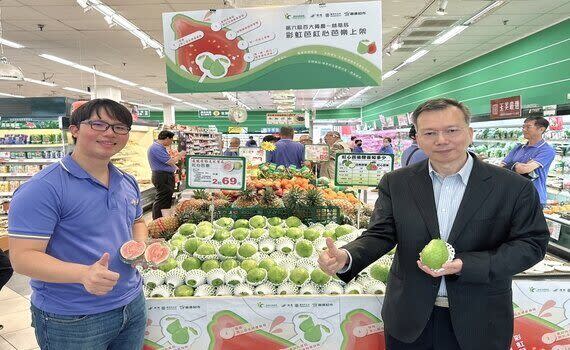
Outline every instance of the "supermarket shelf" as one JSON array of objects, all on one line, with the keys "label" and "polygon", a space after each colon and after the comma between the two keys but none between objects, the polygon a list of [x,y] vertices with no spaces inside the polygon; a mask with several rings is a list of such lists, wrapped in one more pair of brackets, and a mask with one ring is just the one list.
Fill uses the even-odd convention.
[{"label": "supermarket shelf", "polygon": [[4,149],[13,148],[17,149],[42,148],[61,148],[66,146],[66,144],[0,144],[0,149]]},{"label": "supermarket shelf", "polygon": [[570,220],[567,220],[557,216],[550,214],[544,214],[544,217],[549,220],[553,221],[566,225],[566,226],[570,226]]},{"label": "supermarket shelf", "polygon": [[55,163],[59,161],[59,159],[14,159],[4,160],[0,159],[0,163],[13,164],[36,164],[51,163]]},{"label": "supermarket shelf", "polygon": [[33,176],[32,174],[20,174],[4,173],[0,173],[0,177],[4,177],[21,178],[29,178]]}]

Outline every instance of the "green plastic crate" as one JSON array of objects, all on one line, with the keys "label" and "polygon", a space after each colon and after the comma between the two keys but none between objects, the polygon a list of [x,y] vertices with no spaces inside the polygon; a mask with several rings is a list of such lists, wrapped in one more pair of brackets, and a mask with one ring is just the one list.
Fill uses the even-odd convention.
[{"label": "green plastic crate", "polygon": [[308,225],[314,223],[319,223],[326,224],[332,222],[341,223],[341,216],[340,207],[334,206],[306,207],[296,213],[287,208],[265,208],[257,206],[256,207],[242,208],[216,208],[214,211],[214,218],[229,217],[235,220],[242,219],[249,219],[256,215],[261,215],[269,218],[272,217],[278,217],[285,219],[291,216],[297,216],[304,224]]}]

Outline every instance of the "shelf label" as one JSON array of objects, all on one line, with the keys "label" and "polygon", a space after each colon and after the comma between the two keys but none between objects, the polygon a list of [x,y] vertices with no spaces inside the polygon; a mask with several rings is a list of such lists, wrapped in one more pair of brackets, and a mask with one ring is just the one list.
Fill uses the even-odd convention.
[{"label": "shelf label", "polygon": [[248,165],[253,165],[253,166],[262,164],[266,162],[266,151],[258,147],[239,147],[238,152],[239,156],[245,158]]},{"label": "shelf label", "polygon": [[496,99],[490,101],[491,107],[490,119],[501,119],[508,118],[521,117],[522,113],[522,105],[521,96],[514,96],[511,97]]},{"label": "shelf label", "polygon": [[325,162],[329,160],[330,154],[330,149],[328,145],[324,144],[316,144],[312,145],[304,145],[305,159],[306,161],[317,162]]},{"label": "shelf label", "polygon": [[555,221],[547,220],[547,224],[550,232],[550,237],[555,240],[558,241],[560,237],[561,226],[563,226],[561,224]]},{"label": "shelf label", "polygon": [[376,187],[379,183],[383,175],[393,170],[394,164],[394,156],[390,154],[368,153],[340,153],[336,155],[335,174],[335,185],[340,186],[363,186]]},{"label": "shelf label", "polygon": [[206,156],[187,156],[187,187],[193,189],[213,189],[240,190],[245,188],[245,166],[246,158],[242,157]]}]

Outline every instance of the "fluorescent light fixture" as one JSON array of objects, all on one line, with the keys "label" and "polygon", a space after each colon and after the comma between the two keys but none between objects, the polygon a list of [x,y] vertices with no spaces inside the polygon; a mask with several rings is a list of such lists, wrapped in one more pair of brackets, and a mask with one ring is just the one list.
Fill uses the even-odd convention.
[{"label": "fluorescent light fixture", "polygon": [[154,49],[161,58],[164,57],[163,48],[161,43],[153,39],[147,34],[113,9],[102,2],[98,0],[76,0],[79,5],[85,10],[92,8],[102,14],[107,24],[111,27],[115,25],[118,25],[139,39],[143,45],[143,49],[150,47]]},{"label": "fluorescent light fixture", "polygon": [[75,92],[88,95],[91,95],[91,93],[87,91],[70,87],[63,87],[64,90]]},{"label": "fluorescent light fixture", "polygon": [[42,81],[29,78],[24,78],[24,81],[36,84],[53,87],[57,86],[57,84],[50,82],[46,81]]},{"label": "fluorescent light fixture", "polygon": [[25,46],[15,42],[2,38],[0,38],[0,44],[8,46],[14,48],[20,49],[25,47]]},{"label": "fluorescent light fixture", "polygon": [[429,50],[424,49],[417,51],[417,52],[404,61],[404,63],[409,64],[419,59],[429,52]]},{"label": "fluorescent light fixture", "polygon": [[398,71],[406,65],[407,65],[407,62],[403,62],[392,70],[397,71]]},{"label": "fluorescent light fixture", "polygon": [[169,95],[153,89],[146,87],[138,87],[142,90],[160,96],[170,99],[177,102],[183,102],[183,100]]},{"label": "fluorescent light fixture", "polygon": [[491,11],[497,8],[502,5],[506,1],[502,1],[498,0],[500,1],[495,1],[484,8],[476,14],[462,24],[467,26],[473,24],[480,20],[485,16]]},{"label": "fluorescent light fixture", "polygon": [[16,95],[5,93],[0,93],[0,96],[9,97],[21,98],[25,98],[25,96]]},{"label": "fluorescent light fixture", "polygon": [[447,41],[457,35],[463,31],[468,28],[468,26],[462,25],[454,27],[442,35],[437,38],[433,41],[433,44],[439,45],[446,42]]},{"label": "fluorescent light fixture", "polygon": [[239,106],[248,110],[250,110],[252,109],[236,97],[235,96],[228,92],[222,92],[222,95],[228,99],[229,100],[235,103]]},{"label": "fluorescent light fixture", "polygon": [[182,101],[183,104],[196,108],[203,110],[206,110],[206,108],[199,105],[184,101],[183,103]]},{"label": "fluorescent light fixture", "polygon": [[336,107],[337,109],[343,106],[343,105],[347,104],[351,102],[363,94],[373,88],[369,86],[370,87],[366,87],[360,90],[356,93],[347,99]]},{"label": "fluorescent light fixture", "polygon": [[43,58],[75,68],[86,72],[95,74],[101,77],[116,81],[123,84],[130,86],[137,86],[138,84],[115,76],[107,73],[102,72],[93,68],[78,64],[68,60],[55,56],[47,54],[40,54],[39,56]]},{"label": "fluorescent light fixture", "polygon": [[382,75],[382,80],[384,80],[392,76],[398,72],[395,70],[391,70]]},{"label": "fluorescent light fixture", "polygon": [[312,99],[314,102],[317,98],[317,97],[321,90],[319,88],[314,95]]}]

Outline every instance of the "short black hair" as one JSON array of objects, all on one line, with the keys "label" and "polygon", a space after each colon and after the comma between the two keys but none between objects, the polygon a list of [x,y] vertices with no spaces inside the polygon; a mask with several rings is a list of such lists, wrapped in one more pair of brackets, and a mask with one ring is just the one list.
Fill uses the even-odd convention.
[{"label": "short black hair", "polygon": [[393,140],[389,137],[385,137],[384,140],[387,140],[390,144],[392,141]]},{"label": "short black hair", "polygon": [[249,136],[249,139],[253,139],[253,136]]},{"label": "short black hair", "polygon": [[417,131],[414,125],[412,124],[409,131],[408,135],[410,139],[415,140],[416,140],[416,137]]},{"label": "short black hair", "polygon": [[533,121],[535,126],[540,127],[544,127],[546,132],[546,130],[548,130],[549,125],[549,121],[545,118],[541,116],[529,116],[524,120],[525,124],[527,121]]},{"label": "short black hair", "polygon": [[164,130],[158,134],[158,140],[172,139],[174,137],[174,133],[172,131]]},{"label": "short black hair", "polygon": [[262,142],[271,142],[279,140],[280,139],[273,135],[267,135],[263,138]]},{"label": "short black hair", "polygon": [[456,107],[461,110],[464,115],[464,118],[467,125],[471,124],[470,123],[470,112],[467,106],[461,102],[453,99],[445,98],[441,98],[435,99],[428,100],[423,103],[416,108],[412,114],[412,120],[413,124],[417,126],[417,121],[420,114],[426,111],[442,110],[446,109],[450,107]]},{"label": "short black hair", "polygon": [[100,113],[103,109],[109,117],[118,121],[130,127],[131,127],[133,122],[132,115],[128,109],[123,105],[111,99],[93,99],[77,108],[71,115],[70,124],[78,126],[84,121],[89,120],[94,113],[101,119]]},{"label": "short black hair", "polygon": [[358,139],[357,139],[353,142],[356,144],[360,144],[361,145],[362,144],[362,140]]},{"label": "short black hair", "polygon": [[[351,136],[351,141],[356,139],[356,136]],[[356,141],[355,140],[355,142],[356,142]]]},{"label": "short black hair", "polygon": [[286,137],[293,138],[294,134],[294,130],[292,127],[288,126],[282,126],[280,130],[280,136],[282,137]]}]

